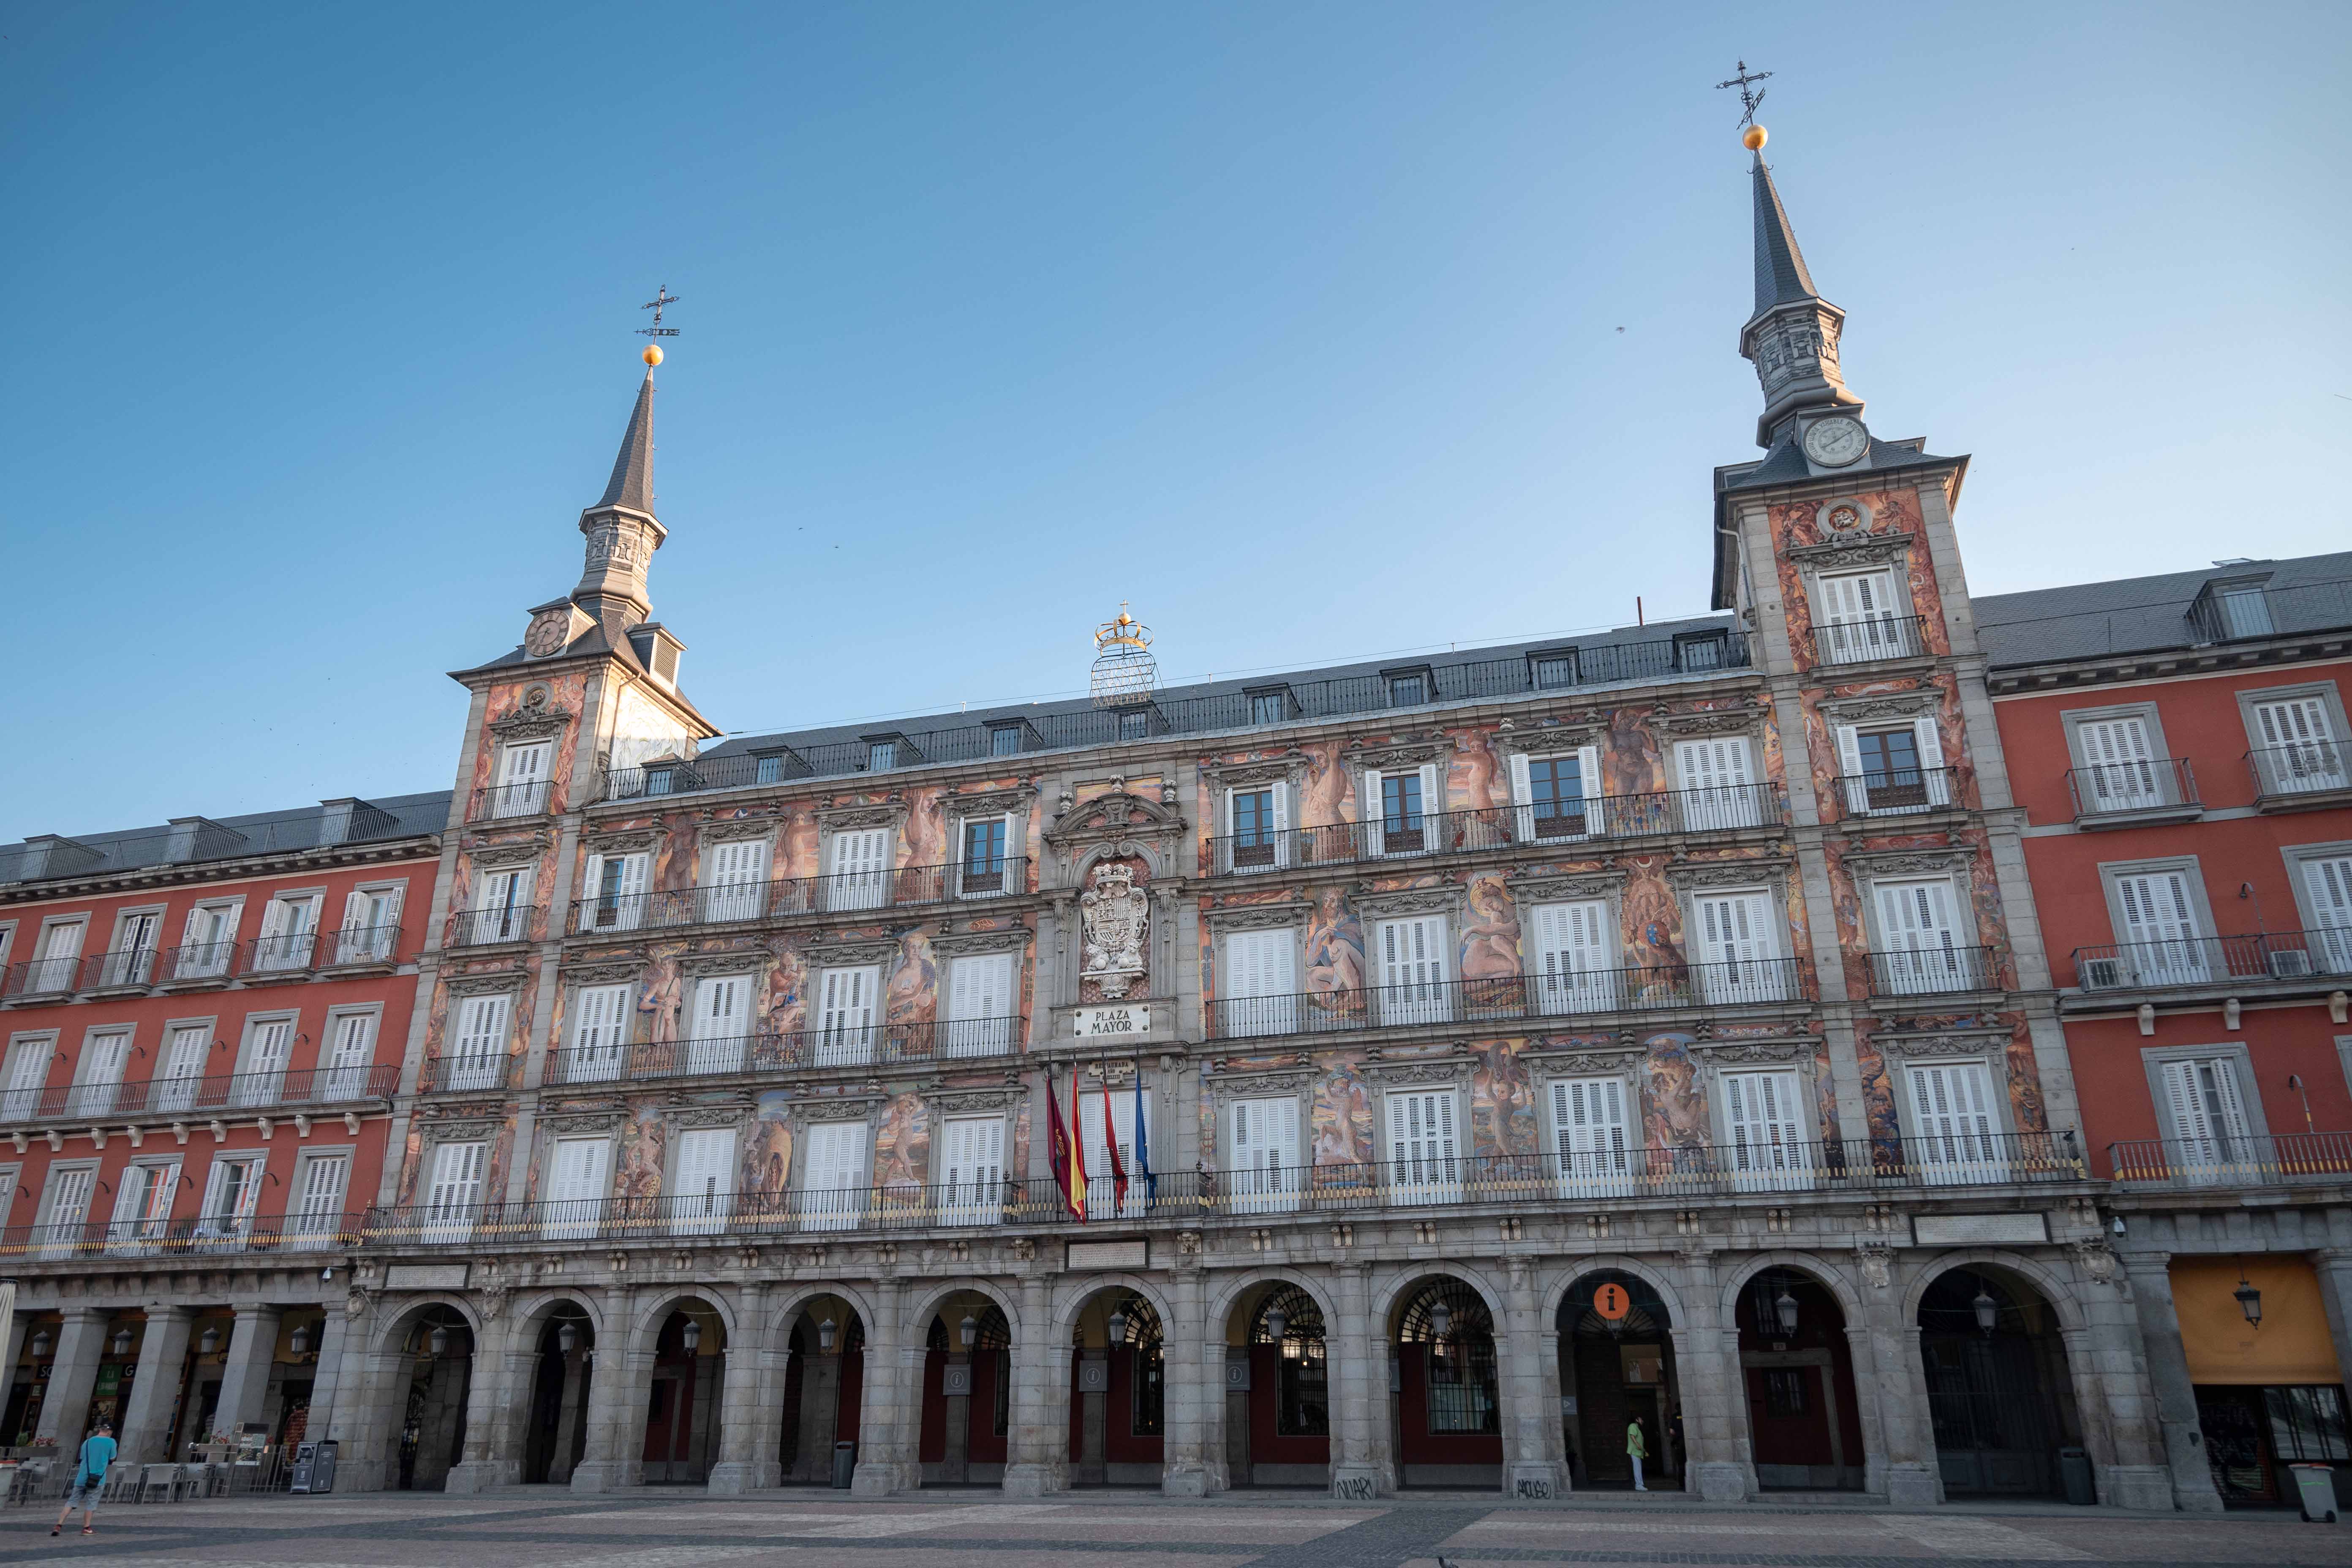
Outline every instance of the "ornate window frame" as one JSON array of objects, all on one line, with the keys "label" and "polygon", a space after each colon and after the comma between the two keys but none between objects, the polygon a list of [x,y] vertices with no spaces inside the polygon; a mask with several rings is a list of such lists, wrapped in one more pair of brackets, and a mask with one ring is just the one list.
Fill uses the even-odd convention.
[{"label": "ornate window frame", "polygon": [[1879,954],[1889,951],[1874,898],[1880,884],[1948,880],[1954,902],[1956,934],[1970,939],[1968,944],[1982,948],[1991,946],[1990,936],[1980,928],[1973,891],[1977,856],[1967,845],[1950,847],[1848,852],[1844,858],[1845,873],[1853,887],[1866,952]]},{"label": "ornate window frame", "polygon": [[[1303,1174],[1311,1163],[1312,1114],[1315,1093],[1326,1076],[1320,1068],[1286,1068],[1277,1069],[1203,1074],[1202,1082],[1213,1110],[1218,1170],[1231,1171],[1233,1111],[1237,1104],[1249,1101],[1291,1100],[1298,1106],[1297,1125],[1299,1146],[1290,1152]],[[1286,1161],[1284,1168],[1288,1171],[1294,1161]]]},{"label": "ornate window frame", "polygon": [[818,839],[815,875],[821,878],[832,875],[835,839],[841,832],[880,828],[887,833],[884,875],[895,869],[910,809],[903,798],[895,796],[878,804],[820,805],[814,813]]},{"label": "ornate window frame", "polygon": [[1366,1063],[1362,1072],[1372,1087],[1375,1123],[1374,1135],[1379,1163],[1391,1165],[1397,1158],[1391,1142],[1392,1123],[1389,1105],[1392,1096],[1445,1089],[1454,1093],[1456,1159],[1466,1161],[1475,1153],[1471,1122],[1473,1060],[1465,1052],[1444,1055]]},{"label": "ornate window frame", "polygon": [[1912,1109],[1909,1072],[1912,1066],[1939,1063],[1982,1066],[1991,1087],[1997,1132],[2009,1137],[2018,1133],[2012,1093],[2012,1074],[2008,1054],[2013,1035],[2008,1027],[1959,1027],[1916,1031],[1879,1031],[1870,1037],[1886,1067],[1897,1128],[1910,1137]]}]

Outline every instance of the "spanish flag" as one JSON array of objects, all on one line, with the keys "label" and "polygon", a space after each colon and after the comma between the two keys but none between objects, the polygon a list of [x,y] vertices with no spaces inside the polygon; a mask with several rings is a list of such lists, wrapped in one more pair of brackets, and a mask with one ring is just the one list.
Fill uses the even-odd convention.
[{"label": "spanish flag", "polygon": [[[1084,1163],[1082,1154],[1066,1131],[1054,1089],[1052,1070],[1049,1067],[1045,1074],[1048,1117],[1049,1156],[1055,1182],[1065,1200],[1066,1205],[1082,1223],[1086,1218]],[[1073,1115],[1079,1110],[1074,1100]]]}]

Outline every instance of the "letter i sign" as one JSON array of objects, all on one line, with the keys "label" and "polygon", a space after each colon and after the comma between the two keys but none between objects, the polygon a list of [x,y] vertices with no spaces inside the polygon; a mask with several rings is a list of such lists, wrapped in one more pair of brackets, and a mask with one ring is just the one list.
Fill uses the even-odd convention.
[{"label": "letter i sign", "polygon": [[1593,1310],[1603,1319],[1612,1322],[1624,1320],[1630,1310],[1630,1295],[1623,1286],[1611,1281],[1598,1288],[1593,1300]]}]

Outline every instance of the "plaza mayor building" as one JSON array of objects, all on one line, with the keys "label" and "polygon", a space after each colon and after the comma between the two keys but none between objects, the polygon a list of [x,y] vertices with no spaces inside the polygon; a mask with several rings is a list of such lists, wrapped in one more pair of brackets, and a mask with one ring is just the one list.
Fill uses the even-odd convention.
[{"label": "plaza mayor building", "polygon": [[[679,632],[652,618],[658,550],[649,366],[604,490],[579,517],[586,568],[570,593],[517,613],[519,645],[454,672],[472,697],[447,795],[372,810],[373,858],[418,858],[400,938],[353,982],[313,955],[302,995],[369,1006],[397,1074],[333,1080],[355,1105],[209,1120],[154,1089],[143,1116],[9,1101],[21,1184],[56,1193],[61,1147],[117,1194],[134,1152],[352,1143],[337,1196],[223,1257],[204,1182],[180,1182],[124,1218],[13,1228],[18,1382],[52,1384],[43,1429],[76,1436],[106,1345],[141,1394],[191,1383],[190,1325],[229,1322],[230,1403],[259,1408],[265,1334],[311,1322],[307,1430],[339,1441],[341,1488],[844,1484],[866,1497],[949,1482],[1030,1497],[1083,1484],[1314,1488],[1348,1500],[1464,1486],[1533,1500],[1633,1484],[1627,1428],[1641,1427],[1649,1486],[1716,1499],[1850,1491],[1901,1504],[2082,1490],[2124,1507],[2217,1506],[2196,1448],[2179,1331],[2118,1258],[2108,1154],[2088,1147],[1954,519],[1969,460],[1875,433],[1838,364],[1843,313],[1818,292],[1760,153],[1753,164],[1754,306],[1737,340],[1761,384],[1756,457],[1719,468],[1684,542],[1708,560],[1713,615],[1589,636],[1183,687],[1156,680],[1147,630],[1123,611],[1101,626],[1087,699],[729,740],[690,700]],[[67,1008],[100,1024],[108,995],[44,974],[40,1093],[77,1094]],[[229,1000],[173,1001],[147,975],[154,1028]],[[137,1428],[158,1458],[181,1426],[173,1405]],[[36,876],[1,889],[6,906],[58,896]],[[2111,963],[2100,1019],[2137,1003]]]}]

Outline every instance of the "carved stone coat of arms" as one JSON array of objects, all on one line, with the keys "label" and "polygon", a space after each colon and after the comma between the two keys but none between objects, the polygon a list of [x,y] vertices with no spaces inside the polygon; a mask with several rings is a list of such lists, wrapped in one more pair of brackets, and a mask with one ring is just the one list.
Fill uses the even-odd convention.
[{"label": "carved stone coat of arms", "polygon": [[1124,998],[1147,972],[1145,947],[1149,921],[1149,895],[1135,885],[1132,867],[1110,861],[1097,869],[1094,887],[1080,896],[1082,928],[1082,975],[1097,981],[1101,994],[1108,999]]}]

